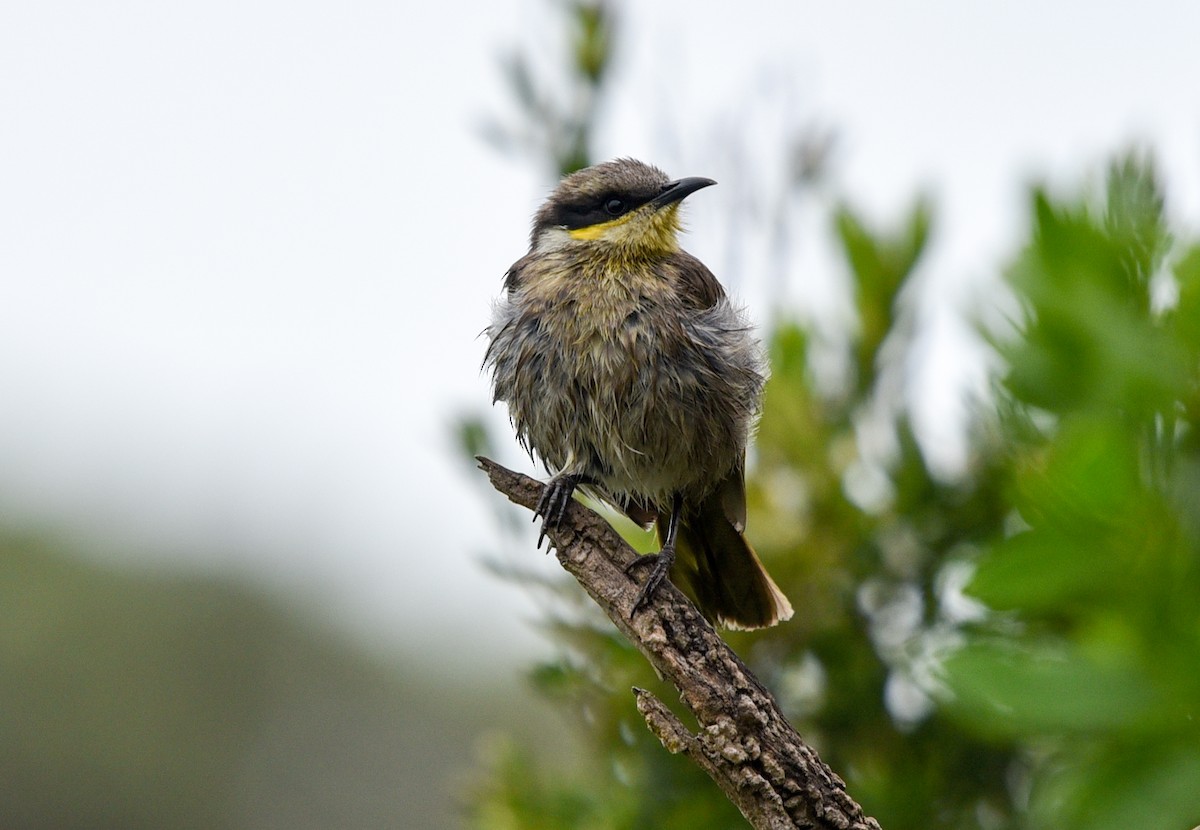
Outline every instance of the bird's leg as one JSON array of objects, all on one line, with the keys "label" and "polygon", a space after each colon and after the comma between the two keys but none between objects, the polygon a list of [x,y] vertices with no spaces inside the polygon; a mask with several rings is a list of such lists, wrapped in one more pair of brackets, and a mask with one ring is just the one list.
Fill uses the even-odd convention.
[{"label": "bird's leg", "polygon": [[675,560],[677,533],[682,511],[682,496],[676,492],[672,500],[672,507],[667,527],[665,539],[658,553],[640,556],[634,559],[624,569],[627,574],[636,567],[643,564],[652,564],[650,573],[641,589],[630,613],[630,617],[649,603],[658,587],[669,572]]},{"label": "bird's leg", "polygon": [[564,473],[555,476],[545,485],[540,498],[535,508],[533,518],[535,522],[540,516],[543,520],[536,547],[540,548],[545,537],[547,528],[560,525],[564,519],[574,491],[578,485],[595,483],[585,475]]}]

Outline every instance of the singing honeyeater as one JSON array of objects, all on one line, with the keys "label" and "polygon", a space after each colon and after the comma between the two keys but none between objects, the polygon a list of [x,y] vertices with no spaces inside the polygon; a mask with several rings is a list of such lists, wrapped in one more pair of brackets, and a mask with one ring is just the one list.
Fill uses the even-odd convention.
[{"label": "singing honeyeater", "polygon": [[761,628],[789,618],[793,610],[743,536],[746,515],[744,481],[745,448],[757,417],[767,372],[763,351],[744,316],[706,266],[678,246],[680,200],[716,182],[706,178],[671,179],[659,169],[629,158],[585,168],[564,178],[534,216],[530,250],[509,269],[487,333],[490,340],[484,364],[492,370],[494,398],[505,402],[520,441],[553,473],[537,509],[545,528],[560,522],[576,486],[616,506],[645,527],[656,521],[662,551],[639,559],[651,567],[633,610],[643,607],[666,575],[690,592],[705,615],[731,628]]}]

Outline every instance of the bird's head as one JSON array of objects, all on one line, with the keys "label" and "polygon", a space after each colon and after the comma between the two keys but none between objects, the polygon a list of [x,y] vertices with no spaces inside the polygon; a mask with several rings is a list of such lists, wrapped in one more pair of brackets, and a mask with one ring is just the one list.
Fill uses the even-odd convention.
[{"label": "bird's head", "polygon": [[711,179],[694,177],[672,180],[659,168],[631,159],[619,159],[583,169],[564,178],[535,216],[531,240],[534,250],[543,252],[581,244],[593,249],[608,248],[625,253],[662,253],[678,250],[677,233],[680,227],[678,208],[682,199],[699,189],[715,184]]}]

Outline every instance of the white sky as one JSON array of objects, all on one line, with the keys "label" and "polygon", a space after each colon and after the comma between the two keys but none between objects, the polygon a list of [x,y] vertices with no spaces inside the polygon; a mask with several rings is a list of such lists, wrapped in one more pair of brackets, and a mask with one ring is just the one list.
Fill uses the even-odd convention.
[{"label": "white sky", "polygon": [[[482,572],[474,557],[489,548],[491,504],[450,448],[453,417],[488,406],[479,334],[506,266],[523,252],[529,216],[550,183],[480,141],[476,124],[507,105],[495,65],[500,51],[556,32],[548,0],[404,4],[205,0],[201,3],[8,3],[0,12],[0,517],[5,526],[48,526],[105,542],[119,556],[237,569],[315,601],[382,642],[430,637],[421,620],[462,641],[464,657],[484,658],[514,637],[529,647],[527,598]],[[1200,222],[1200,4],[1189,2],[773,2],[705,5],[677,0],[631,7],[600,156],[639,155],[679,175],[708,175],[722,182],[692,207],[690,249],[715,264],[728,252],[710,229],[730,215],[729,196],[770,190],[768,155],[781,128],[817,122],[838,132],[837,187],[880,220],[894,218],[920,188],[936,196],[939,222],[926,274],[930,295],[962,300],[1013,247],[1023,205],[1020,184],[1040,176],[1065,185],[1095,171],[1108,154],[1136,140],[1155,149],[1172,185],[1171,209],[1195,228]],[[954,384],[973,377],[948,314],[936,311],[925,388],[927,429],[954,405]],[[814,237],[787,285],[820,312],[838,266]],[[764,288],[738,285],[760,318],[767,316]]]}]

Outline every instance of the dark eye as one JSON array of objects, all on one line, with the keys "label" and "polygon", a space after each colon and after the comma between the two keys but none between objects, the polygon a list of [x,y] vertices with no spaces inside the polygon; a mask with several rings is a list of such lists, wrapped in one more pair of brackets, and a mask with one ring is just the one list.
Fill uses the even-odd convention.
[{"label": "dark eye", "polygon": [[624,213],[626,210],[625,202],[618,198],[611,198],[605,203],[604,208],[607,213],[612,216],[618,216]]}]

